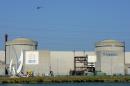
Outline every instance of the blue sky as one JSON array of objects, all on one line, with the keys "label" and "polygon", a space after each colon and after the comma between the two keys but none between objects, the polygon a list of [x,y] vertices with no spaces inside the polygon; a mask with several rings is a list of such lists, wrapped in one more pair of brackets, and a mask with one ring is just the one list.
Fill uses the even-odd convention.
[{"label": "blue sky", "polygon": [[[95,44],[95,42],[100,41],[106,39],[115,39],[121,41],[125,41],[126,45],[126,50],[130,51],[130,35],[129,37],[130,31],[130,0],[0,0],[0,47],[1,49],[5,48],[3,46],[4,34],[7,33],[9,34],[9,39],[11,40],[16,38],[17,37],[23,37],[30,38],[39,42],[39,49],[58,50],[86,50],[90,51],[94,50]],[[43,7],[40,9],[36,9],[37,6]]]}]

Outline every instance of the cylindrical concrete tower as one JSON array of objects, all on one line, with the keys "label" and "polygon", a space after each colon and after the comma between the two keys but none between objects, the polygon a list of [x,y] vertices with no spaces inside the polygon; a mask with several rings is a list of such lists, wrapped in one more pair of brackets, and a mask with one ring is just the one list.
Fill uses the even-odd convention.
[{"label": "cylindrical concrete tower", "polygon": [[[24,38],[19,38],[15,39],[11,41],[7,41],[6,44],[6,69],[8,70],[9,69],[9,65],[10,65],[12,59],[12,65],[14,65],[16,69],[18,65],[18,61],[20,57],[22,51],[31,50],[36,50],[37,48],[38,43],[37,42],[30,39]],[[25,59],[24,57],[23,59]]]},{"label": "cylindrical concrete tower", "polygon": [[124,62],[125,56],[124,58],[125,54],[124,49],[125,47],[123,46],[125,46],[123,42],[121,42],[114,40],[106,40],[98,42],[96,44],[96,50],[97,60],[96,64],[95,68],[96,66],[96,71],[98,71],[106,73],[107,75],[111,75],[118,74],[124,75]]}]

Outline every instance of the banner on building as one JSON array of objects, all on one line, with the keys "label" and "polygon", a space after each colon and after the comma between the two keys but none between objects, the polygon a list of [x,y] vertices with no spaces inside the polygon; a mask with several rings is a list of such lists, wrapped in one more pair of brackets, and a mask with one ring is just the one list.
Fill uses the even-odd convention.
[{"label": "banner on building", "polygon": [[25,63],[28,64],[39,64],[39,52],[37,51],[27,51],[25,55]]}]

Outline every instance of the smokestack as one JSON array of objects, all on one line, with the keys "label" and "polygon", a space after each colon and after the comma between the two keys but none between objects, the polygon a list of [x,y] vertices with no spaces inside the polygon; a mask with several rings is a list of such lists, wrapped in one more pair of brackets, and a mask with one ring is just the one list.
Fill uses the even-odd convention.
[{"label": "smokestack", "polygon": [[8,34],[5,34],[5,44],[8,40]]},{"label": "smokestack", "polygon": [[7,75],[8,74],[6,64],[6,43],[8,40],[8,34],[5,34],[5,44],[4,42],[5,50],[5,75]]}]

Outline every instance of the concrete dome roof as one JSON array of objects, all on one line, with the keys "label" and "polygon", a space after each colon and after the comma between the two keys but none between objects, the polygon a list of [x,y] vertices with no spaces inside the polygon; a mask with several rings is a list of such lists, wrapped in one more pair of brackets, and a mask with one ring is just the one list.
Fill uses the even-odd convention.
[{"label": "concrete dome roof", "polygon": [[124,43],[122,42],[120,42],[116,40],[109,39],[107,40],[100,41],[96,43],[96,47],[105,46],[114,46],[123,47],[124,45]]},{"label": "concrete dome roof", "polygon": [[11,41],[7,41],[6,44],[7,45],[37,45],[38,44],[37,41],[34,41],[30,39],[24,38],[17,38]]}]

